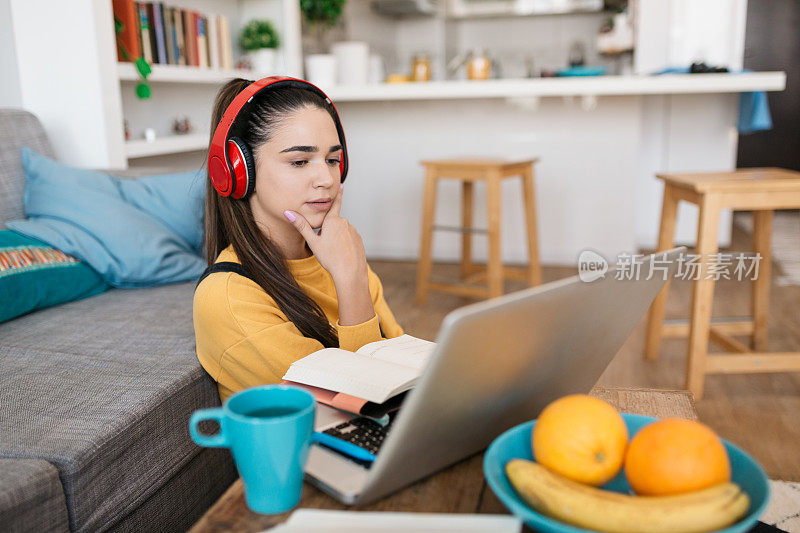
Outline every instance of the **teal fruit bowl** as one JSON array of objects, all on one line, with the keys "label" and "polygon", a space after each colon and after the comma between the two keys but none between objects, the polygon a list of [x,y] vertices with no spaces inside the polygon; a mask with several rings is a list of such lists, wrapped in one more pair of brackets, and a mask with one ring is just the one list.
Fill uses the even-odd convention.
[{"label": "teal fruit bowl", "polygon": [[[515,458],[533,461],[531,435],[536,419],[514,427],[503,433],[492,442],[484,455],[483,468],[487,482],[494,493],[509,510],[537,532],[552,533],[585,533],[590,530],[570,525],[539,513],[528,506],[517,494],[505,474],[505,466],[508,461]],[[715,531],[714,533],[741,533],[751,529],[765,509],[769,499],[769,490],[767,477],[763,470],[748,454],[729,442],[723,439],[731,463],[732,473],[732,481],[738,484],[750,497],[751,504],[747,514],[735,524],[729,527]],[[631,438],[643,427],[657,419],[652,417],[630,414],[622,414]],[[630,488],[622,471],[618,476],[605,485],[604,489],[629,494]]]}]

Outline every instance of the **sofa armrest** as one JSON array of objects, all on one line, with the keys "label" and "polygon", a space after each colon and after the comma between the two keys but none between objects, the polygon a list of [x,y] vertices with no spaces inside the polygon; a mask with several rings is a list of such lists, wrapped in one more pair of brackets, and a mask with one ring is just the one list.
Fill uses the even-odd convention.
[{"label": "sofa armrest", "polygon": [[69,531],[69,520],[64,491],[57,468],[47,461],[38,459],[19,459],[5,458],[0,460],[0,521],[4,531]]}]

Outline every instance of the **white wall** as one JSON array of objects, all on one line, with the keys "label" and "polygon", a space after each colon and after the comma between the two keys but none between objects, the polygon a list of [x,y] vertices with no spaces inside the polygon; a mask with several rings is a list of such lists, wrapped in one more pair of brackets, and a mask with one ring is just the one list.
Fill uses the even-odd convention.
[{"label": "white wall", "polygon": [[595,44],[595,39],[601,25],[608,15],[601,13],[578,14],[522,17],[501,19],[470,19],[461,21],[454,25],[456,31],[455,46],[458,51],[470,49],[477,46],[485,47],[497,58],[506,63],[517,63],[527,57],[532,57],[537,74],[540,69],[557,70],[568,66],[568,55],[571,45],[575,42],[583,42],[587,65],[606,64],[604,59],[598,56]]},{"label": "white wall", "polygon": [[432,61],[432,76],[434,80],[466,78],[464,69],[455,76],[446,77],[445,64],[457,54],[478,47],[486,47],[493,58],[502,63],[502,77],[518,77],[525,72],[525,58],[532,57],[537,72],[542,68],[558,69],[568,65],[568,50],[574,41],[581,41],[585,45],[587,64],[611,64],[596,54],[595,37],[607,14],[599,13],[447,20],[440,16],[391,19],[374,13],[369,7],[369,0],[351,0],[347,3],[344,15],[345,34],[343,38],[366,41],[372,51],[379,53],[387,64],[388,72],[410,73],[413,56],[421,52],[427,53]]},{"label": "white wall", "polygon": [[350,0],[346,3],[343,15],[346,38],[353,40],[364,41],[369,44],[370,51],[379,54],[387,64],[387,69],[391,69],[398,59],[395,54],[399,37],[398,33],[400,25],[391,19],[379,16],[372,12],[369,1],[361,0]]},{"label": "white wall", "polygon": [[673,0],[672,28],[670,46],[670,57],[673,62],[678,64],[701,60],[713,65],[723,65],[735,69],[740,69],[742,64],[747,0],[704,0],[700,2],[693,0]]},{"label": "white wall", "polygon": [[449,57],[446,53],[447,26],[444,20],[440,18],[428,18],[408,19],[397,24],[397,34],[395,39],[394,50],[396,68],[392,71],[410,74],[414,56],[421,53],[427,55],[431,62],[431,76],[433,80],[442,80],[446,79],[445,71],[446,63]]},{"label": "white wall", "polygon": [[20,85],[18,65],[16,54],[16,46],[14,40],[14,31],[11,14],[11,0],[0,0],[0,70],[3,74],[0,84],[0,107],[22,107],[22,95]]},{"label": "white wall", "polygon": [[[22,107],[38,116],[53,145],[56,156],[62,162],[79,166],[104,168],[121,165],[125,162],[120,159],[122,138],[121,131],[122,118],[119,112],[119,95],[115,77],[106,76],[104,69],[112,68],[116,64],[111,3],[89,0],[77,0],[70,2],[57,2],[42,0],[11,0],[8,5],[18,67],[18,83]],[[57,36],[53,40],[45,36]]]},{"label": "white wall", "polygon": [[636,51],[634,61],[634,72],[646,74],[668,67],[688,67],[693,61],[704,61],[709,65],[726,66],[734,70],[741,69],[743,61],[747,0],[637,0]]}]

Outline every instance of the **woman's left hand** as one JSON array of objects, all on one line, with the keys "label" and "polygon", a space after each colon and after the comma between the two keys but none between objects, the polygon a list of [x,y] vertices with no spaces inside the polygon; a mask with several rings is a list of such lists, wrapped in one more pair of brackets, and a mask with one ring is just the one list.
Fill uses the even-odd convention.
[{"label": "woman's left hand", "polygon": [[[358,279],[366,278],[367,272],[367,264],[363,240],[355,228],[344,218],[340,216],[343,193],[343,186],[341,185],[339,194],[333,199],[331,207],[323,220],[319,234],[315,233],[309,223],[301,214],[291,211],[284,212],[288,218],[305,239],[318,261],[331,275],[335,283],[349,283]],[[294,216],[294,220],[288,216],[289,213]]]}]

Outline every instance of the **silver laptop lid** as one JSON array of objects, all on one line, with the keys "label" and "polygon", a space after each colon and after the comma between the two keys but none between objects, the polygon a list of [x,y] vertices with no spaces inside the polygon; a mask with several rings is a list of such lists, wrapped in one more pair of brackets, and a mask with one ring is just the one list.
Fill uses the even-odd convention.
[{"label": "silver laptop lid", "polygon": [[437,347],[430,365],[404,404],[366,479],[357,503],[368,503],[485,448],[495,437],[512,426],[537,417],[542,408],[556,398],[573,393],[588,393],[619,350],[666,281],[674,275],[678,256],[686,249],[681,247],[657,254],[661,270],[654,268],[653,255],[640,259],[639,279],[631,279],[617,266],[593,281],[583,281],[577,276],[456,309],[445,317],[436,340]]}]

